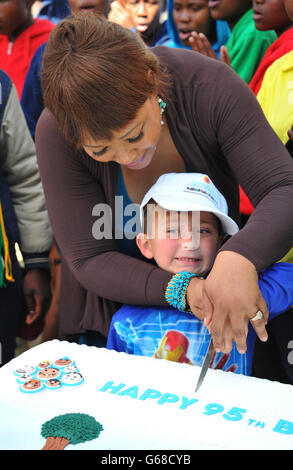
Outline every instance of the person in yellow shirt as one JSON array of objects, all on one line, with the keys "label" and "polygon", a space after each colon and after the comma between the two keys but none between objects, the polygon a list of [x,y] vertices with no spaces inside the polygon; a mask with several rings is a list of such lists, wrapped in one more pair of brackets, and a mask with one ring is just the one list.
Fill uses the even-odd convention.
[{"label": "person in yellow shirt", "polygon": [[293,50],[292,50],[274,62],[267,70],[264,76],[263,82],[258,94],[257,98],[269,122],[284,144],[285,146],[289,140],[288,131],[291,127],[293,119]]}]

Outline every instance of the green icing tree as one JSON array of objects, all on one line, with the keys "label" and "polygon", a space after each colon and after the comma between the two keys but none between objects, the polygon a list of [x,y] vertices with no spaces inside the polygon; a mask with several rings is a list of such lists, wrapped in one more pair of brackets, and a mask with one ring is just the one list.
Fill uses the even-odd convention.
[{"label": "green icing tree", "polygon": [[42,450],[62,450],[69,444],[73,444],[73,445],[94,439],[98,437],[103,428],[101,424],[95,420],[95,418],[86,414],[78,413],[70,413],[57,416],[46,422],[42,425],[41,434],[46,440],[46,442]]}]

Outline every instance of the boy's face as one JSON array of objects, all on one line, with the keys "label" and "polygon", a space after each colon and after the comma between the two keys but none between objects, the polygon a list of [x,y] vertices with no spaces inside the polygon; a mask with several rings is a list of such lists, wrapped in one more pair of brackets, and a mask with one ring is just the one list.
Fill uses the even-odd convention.
[{"label": "boy's face", "polygon": [[208,0],[174,0],[173,11],[173,16],[179,35],[180,39],[185,46],[190,46],[189,40],[190,34],[193,31],[209,36],[213,22],[211,18],[208,6]]},{"label": "boy's face", "polygon": [[238,20],[246,11],[252,7],[252,0],[210,0],[208,3],[211,12],[211,16],[217,20],[223,20],[228,22],[234,22]]},{"label": "boy's face", "polygon": [[20,29],[28,21],[31,16],[31,8],[34,1],[24,0],[2,0],[0,3],[0,34],[8,35]]},{"label": "boy's face", "polygon": [[129,14],[136,29],[138,33],[144,33],[149,27],[158,13],[160,6],[160,0],[125,0],[125,7]]},{"label": "boy's face", "polygon": [[71,12],[75,14],[81,12],[87,13],[94,12],[103,15],[106,13],[108,4],[108,0],[69,0],[69,5]]},{"label": "boy's face", "polygon": [[283,0],[285,9],[287,13],[287,14],[293,23],[293,0]]},{"label": "boy's face", "polygon": [[253,0],[253,12],[254,10],[253,18],[257,29],[262,31],[269,30],[281,31],[285,28],[290,24],[290,20],[286,12],[284,4],[284,0]]},{"label": "boy's face", "polygon": [[153,222],[153,232],[151,236],[144,234],[137,235],[137,244],[143,255],[150,259],[154,258],[158,266],[163,269],[174,274],[183,271],[203,275],[211,268],[223,238],[219,234],[219,224],[214,214],[207,212],[188,212],[187,220],[188,228],[188,237],[181,229],[181,221],[179,229],[178,212],[165,211],[166,223],[160,223],[161,218],[156,218]]}]

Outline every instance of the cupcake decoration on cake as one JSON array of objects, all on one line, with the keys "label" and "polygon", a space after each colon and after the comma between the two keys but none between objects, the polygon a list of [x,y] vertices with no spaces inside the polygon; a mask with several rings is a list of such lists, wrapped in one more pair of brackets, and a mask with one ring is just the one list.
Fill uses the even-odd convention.
[{"label": "cupcake decoration on cake", "polygon": [[26,382],[20,387],[21,391],[25,392],[26,393],[33,393],[41,391],[44,387],[44,386],[40,380],[32,379],[30,379],[30,380]]},{"label": "cupcake decoration on cake", "polygon": [[46,388],[53,390],[56,390],[62,387],[62,385],[59,379],[49,379],[45,384]]},{"label": "cupcake decoration on cake", "polygon": [[46,381],[50,379],[55,379],[61,376],[61,372],[59,369],[52,367],[48,367],[50,368],[44,368],[37,372],[39,373],[36,374],[36,378],[40,380],[44,380]]},{"label": "cupcake decoration on cake", "polygon": [[61,380],[63,384],[64,385],[77,385],[83,382],[83,376],[78,372],[71,372],[62,376]]},{"label": "cupcake decoration on cake", "polygon": [[18,369],[14,370],[14,374],[18,376],[25,375],[34,375],[36,371],[36,368],[34,366],[30,365],[24,365],[23,367],[17,368]]},{"label": "cupcake decoration on cake", "polygon": [[59,368],[63,368],[70,365],[73,365],[74,363],[71,359],[67,357],[63,357],[56,360],[53,365]]}]

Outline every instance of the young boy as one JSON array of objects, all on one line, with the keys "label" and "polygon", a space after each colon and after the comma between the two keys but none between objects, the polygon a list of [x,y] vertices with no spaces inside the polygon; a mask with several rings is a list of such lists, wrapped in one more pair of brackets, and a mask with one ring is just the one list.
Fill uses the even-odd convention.
[{"label": "young boy", "polygon": [[[144,232],[137,235],[137,244],[143,255],[149,259],[154,258],[158,266],[174,274],[184,271],[205,277],[211,269],[218,250],[226,236],[235,234],[238,230],[238,226],[228,215],[226,200],[213,184],[208,176],[196,173],[163,174],[145,196],[141,205],[141,210],[144,214]],[[171,307],[156,307],[124,305],[113,317],[108,337],[107,348],[132,354],[150,356],[197,365],[201,365],[209,344],[210,336],[209,331],[200,320],[190,313],[177,310]],[[285,310],[291,305],[293,294],[293,266],[282,263],[259,274],[259,285],[270,312],[270,318]],[[230,354],[217,353],[213,359],[212,367],[243,374],[250,376],[254,344],[256,336],[253,327],[249,325],[246,354],[240,354],[234,344]],[[149,210],[150,204],[155,205],[155,209]],[[178,210],[180,216],[178,224]]]},{"label": "young boy", "polygon": [[48,39],[50,33],[54,27],[53,23],[47,20],[33,19],[31,11],[34,0],[8,0],[4,2],[0,2],[0,68],[8,74],[16,87],[19,99],[21,97],[24,81],[29,68],[32,57],[38,47]]},{"label": "young boy", "polygon": [[166,21],[162,20],[165,7],[165,4],[163,0],[117,0],[111,3],[111,9],[108,17],[110,21],[117,23],[126,28],[136,31],[148,47],[151,47],[159,45],[170,46],[172,43],[168,35]]}]

